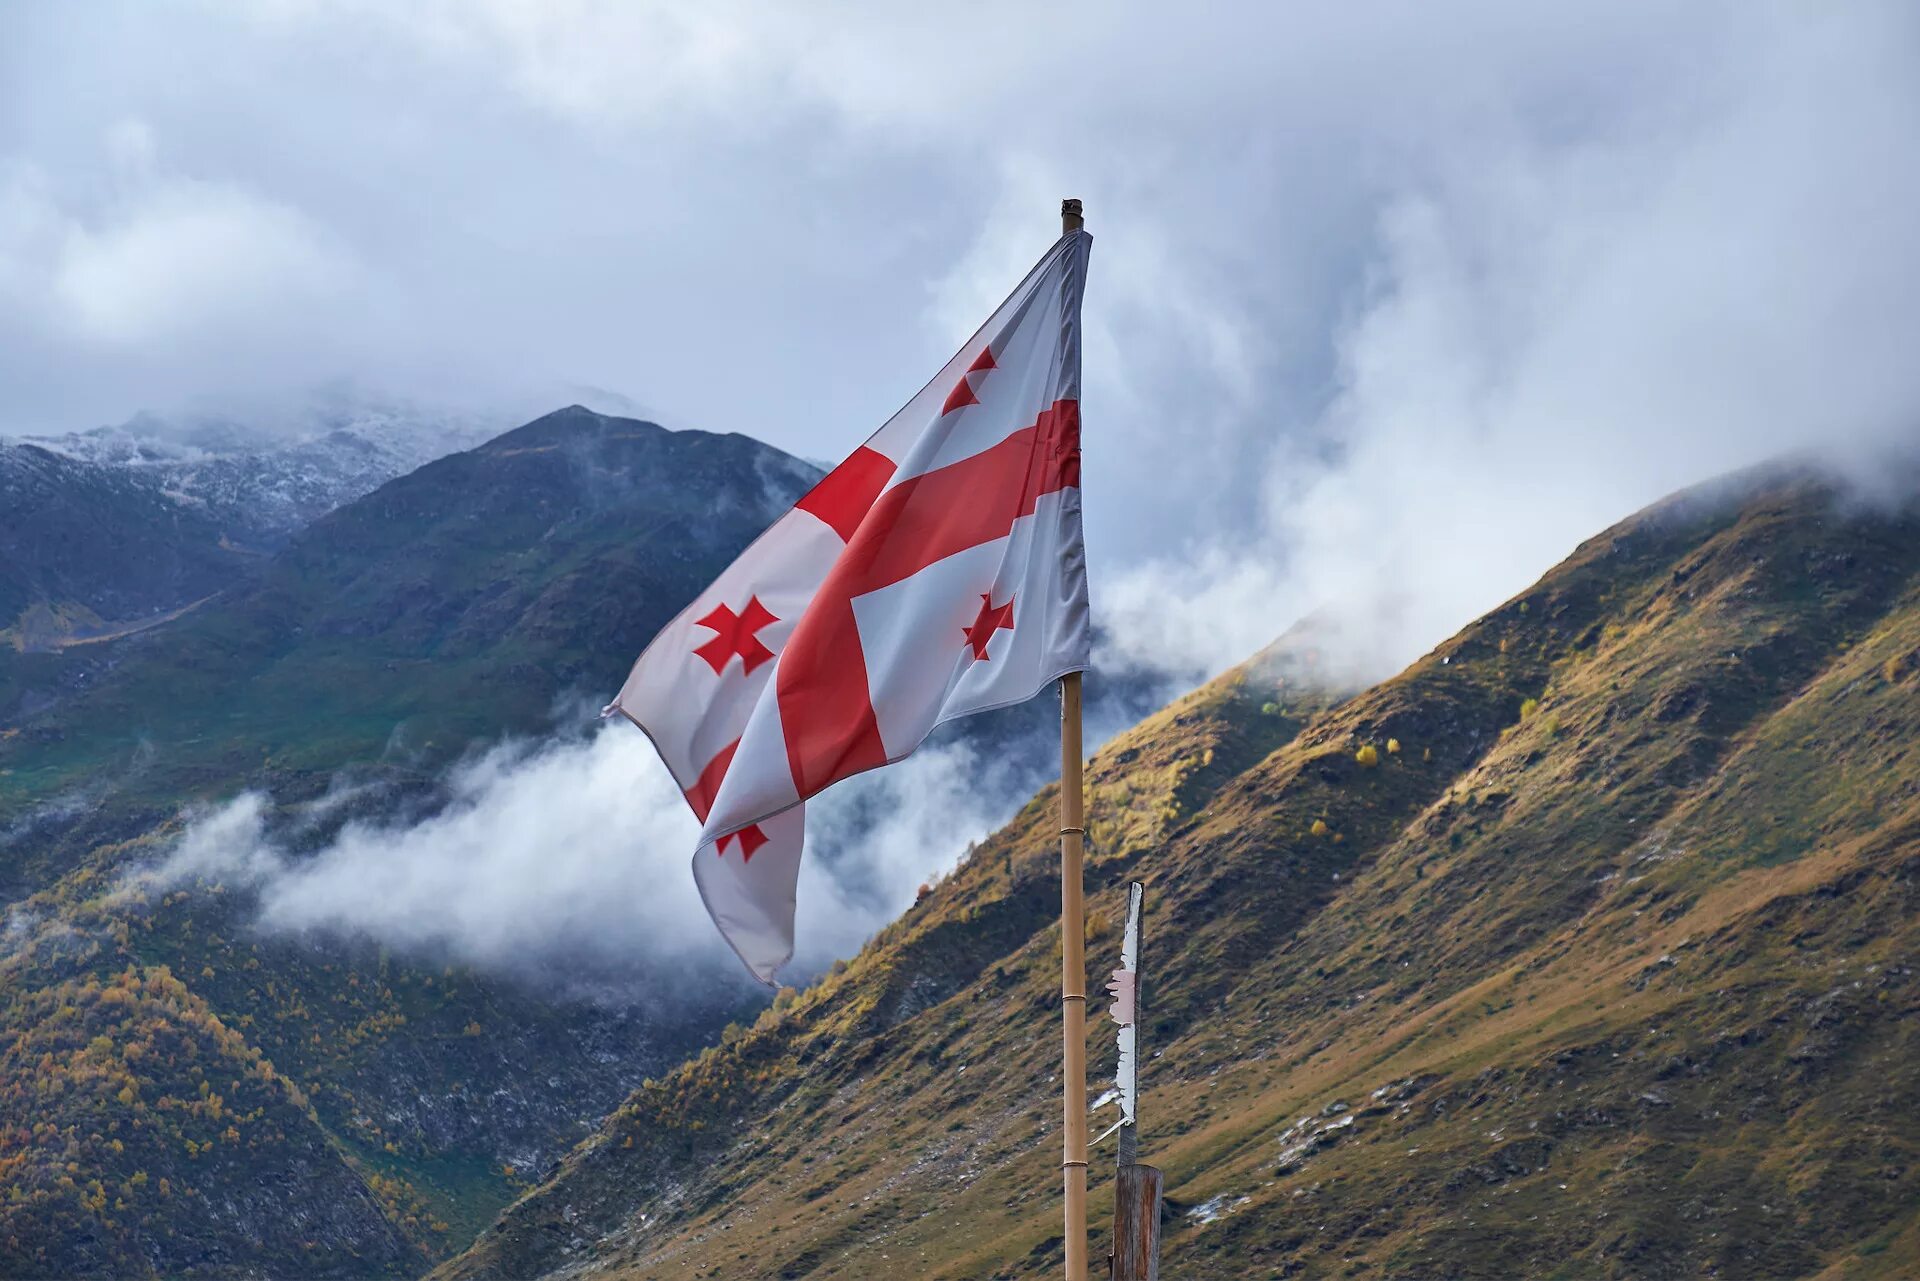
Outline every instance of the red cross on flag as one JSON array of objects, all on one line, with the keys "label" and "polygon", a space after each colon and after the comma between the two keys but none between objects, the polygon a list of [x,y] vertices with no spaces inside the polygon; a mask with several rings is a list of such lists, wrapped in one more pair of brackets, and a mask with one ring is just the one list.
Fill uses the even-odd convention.
[{"label": "red cross on flag", "polygon": [[764,982],[792,955],[795,894],[804,837],[804,801],[837,781],[905,758],[943,721],[1027,700],[1051,681],[1087,666],[1090,637],[1079,493],[1080,305],[1091,236],[1079,229],[1062,237],[970,341],[920,393],[777,521],[646,647],[612,706],[646,730],[703,826],[693,872],[708,911],[742,960]]}]

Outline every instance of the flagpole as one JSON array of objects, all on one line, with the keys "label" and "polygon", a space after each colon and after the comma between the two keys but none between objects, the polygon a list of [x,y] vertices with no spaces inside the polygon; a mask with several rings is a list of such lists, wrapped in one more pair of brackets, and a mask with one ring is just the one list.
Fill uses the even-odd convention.
[{"label": "flagpole", "polygon": [[1062,877],[1063,1165],[1065,1204],[1064,1243],[1067,1281],[1086,1281],[1087,1114],[1085,1100],[1085,1002],[1084,923],[1082,871],[1084,835],[1082,760],[1081,673],[1068,673],[1061,681],[1062,733],[1062,775],[1060,792]]},{"label": "flagpole", "polygon": [[[1063,1120],[1064,1248],[1066,1281],[1087,1281],[1087,1114],[1085,1092],[1085,980],[1083,883],[1084,819],[1081,673],[1073,672],[1061,678],[1062,771],[1060,789],[1060,817],[1062,917]],[[1061,205],[1062,235],[1082,229],[1082,201],[1067,198]]]}]

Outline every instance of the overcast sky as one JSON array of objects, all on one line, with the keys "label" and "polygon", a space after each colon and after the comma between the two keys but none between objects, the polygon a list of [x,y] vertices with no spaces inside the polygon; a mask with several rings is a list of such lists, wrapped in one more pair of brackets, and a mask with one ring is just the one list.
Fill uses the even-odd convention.
[{"label": "overcast sky", "polygon": [[594,386],[631,398],[669,426],[746,432],[815,459],[840,457],[922,383],[1056,235],[1059,197],[1084,197],[1096,242],[1087,303],[1087,502],[1097,606],[1123,646],[1193,672],[1219,668],[1318,604],[1346,609],[1371,665],[1399,663],[1530,581],[1584,536],[1676,486],[1786,450],[1821,445],[1850,456],[1914,435],[1920,409],[1920,160],[1920,10],[1907,3],[991,4],[944,6],[469,0],[113,4],[0,4],[0,431],[64,431],[192,402],[272,400],[337,378],[428,402],[510,403],[533,387]]}]

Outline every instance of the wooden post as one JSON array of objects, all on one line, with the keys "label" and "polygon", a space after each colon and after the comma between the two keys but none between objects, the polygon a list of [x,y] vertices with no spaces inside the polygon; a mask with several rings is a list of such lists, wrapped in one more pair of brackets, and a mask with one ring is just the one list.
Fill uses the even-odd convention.
[{"label": "wooden post", "polygon": [[1114,1246],[1110,1260],[1112,1281],[1158,1281],[1162,1176],[1158,1168],[1137,1164],[1139,1111],[1142,1101],[1140,1070],[1146,1056],[1144,1020],[1147,991],[1144,957],[1144,884],[1129,882],[1127,923],[1123,934],[1121,971],[1116,971],[1116,996],[1124,996],[1128,979],[1132,985],[1129,1020],[1121,1029],[1121,1060],[1116,1082],[1122,1092],[1123,1114],[1117,1129],[1120,1136],[1115,1187]]},{"label": "wooden post", "polygon": [[1162,1172],[1155,1167],[1136,1164],[1124,1164],[1118,1167],[1115,1188],[1115,1228],[1112,1281],[1158,1281],[1159,1232],[1162,1197]]},{"label": "wooden post", "polygon": [[1082,762],[1082,677],[1077,671],[1061,678],[1062,770],[1060,793],[1062,878],[1063,1174],[1065,1200],[1064,1246],[1067,1281],[1087,1281],[1087,1113],[1085,1093],[1085,1057],[1086,1053],[1083,876],[1084,824]]}]

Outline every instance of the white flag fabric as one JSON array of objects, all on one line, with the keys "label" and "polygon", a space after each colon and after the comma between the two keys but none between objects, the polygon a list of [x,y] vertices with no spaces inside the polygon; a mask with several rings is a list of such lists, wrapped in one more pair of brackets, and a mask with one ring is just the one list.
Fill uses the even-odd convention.
[{"label": "white flag fabric", "polygon": [[646,647],[612,706],[647,731],[703,827],[693,866],[696,882],[715,923],[751,971],[766,982],[792,955],[795,894],[804,839],[804,801],[839,780],[903,759],[945,720],[1019,702],[1089,662],[1090,634],[1079,491],[1080,304],[1091,237],[1081,229],[1063,236],[986,323],[919,394],[777,521]]}]

